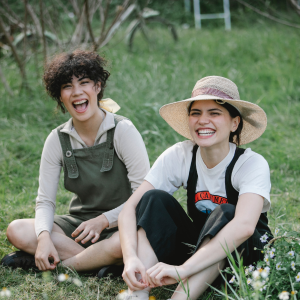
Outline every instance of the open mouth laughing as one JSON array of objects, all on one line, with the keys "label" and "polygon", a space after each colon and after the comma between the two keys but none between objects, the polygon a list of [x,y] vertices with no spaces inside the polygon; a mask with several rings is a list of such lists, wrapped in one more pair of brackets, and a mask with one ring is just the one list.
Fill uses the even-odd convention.
[{"label": "open mouth laughing", "polygon": [[86,99],[78,99],[80,100],[75,100],[72,104],[76,111],[76,112],[80,113],[84,113],[86,111],[89,104],[89,101]]},{"label": "open mouth laughing", "polygon": [[216,130],[209,128],[201,128],[197,130],[196,129],[197,136],[200,138],[209,138],[213,136],[215,134]]}]

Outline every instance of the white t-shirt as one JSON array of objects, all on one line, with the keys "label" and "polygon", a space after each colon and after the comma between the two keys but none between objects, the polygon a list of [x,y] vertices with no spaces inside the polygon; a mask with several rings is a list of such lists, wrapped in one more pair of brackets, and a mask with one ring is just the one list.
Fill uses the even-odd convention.
[{"label": "white t-shirt", "polygon": [[[145,180],[152,184],[156,189],[160,189],[172,194],[182,186],[186,189],[192,157],[192,151],[195,143],[191,141],[180,142],[169,148],[165,152],[161,154],[152,167]],[[270,190],[271,186],[270,179],[270,171],[267,161],[260,155],[247,148],[245,152],[238,159],[233,169],[231,180],[233,187],[238,191],[240,195],[247,193],[254,193],[264,197],[264,202],[262,212],[267,212],[270,208]],[[195,204],[198,209],[203,212],[208,213],[215,209],[215,207],[223,203],[227,203],[225,184],[225,174],[227,167],[233,159],[236,148],[236,144],[230,143],[230,150],[227,156],[217,165],[212,169],[207,168],[202,159],[199,147],[196,156],[196,167],[198,175],[198,179],[195,194]]]}]

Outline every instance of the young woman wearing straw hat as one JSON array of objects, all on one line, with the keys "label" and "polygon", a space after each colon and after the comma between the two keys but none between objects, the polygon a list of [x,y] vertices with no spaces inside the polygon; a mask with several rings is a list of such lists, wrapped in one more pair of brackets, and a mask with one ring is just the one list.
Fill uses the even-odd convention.
[{"label": "young woman wearing straw hat", "polygon": [[[49,64],[43,76],[47,92],[58,103],[58,107],[69,112],[71,119],[52,131],[45,142],[41,160],[35,219],[24,219],[12,221],[7,230],[8,240],[17,248],[21,250],[7,255],[1,262],[5,266],[28,268],[37,266],[39,270],[53,270],[61,259],[63,265],[72,267],[78,271],[94,270],[104,266],[117,263],[122,264],[122,255],[117,230],[117,218],[123,204],[142,182],[150,167],[147,152],[141,136],[130,120],[114,114],[120,107],[110,99],[102,99],[107,80],[110,74],[104,68],[106,61],[95,52],[78,50],[71,53],[64,53],[54,58]],[[57,190],[62,167],[64,171],[64,187],[74,194],[69,206],[69,215],[54,215]]]},{"label": "young woman wearing straw hat", "polygon": [[[120,294],[118,299],[148,299],[149,290],[154,287],[176,283],[181,278],[186,286],[188,281],[190,299],[197,299],[219,275],[219,271],[226,265],[226,247],[232,253],[236,247],[244,261],[244,265],[248,265],[262,258],[261,252],[253,249],[262,249],[264,239],[260,238],[266,234],[271,236],[266,213],[270,207],[270,173],[268,164],[262,156],[254,152],[250,148],[244,149],[236,147],[242,144],[246,144],[260,137],[267,125],[266,114],[260,107],[252,103],[240,100],[238,89],[232,81],[222,77],[211,76],[203,78],[196,83],[191,98],[166,105],[160,109],[160,114],[172,128],[189,140],[178,143],[166,150],[156,161],[142,184],[126,203],[119,217],[120,238],[125,266],[123,277],[129,288],[127,292]],[[182,186],[187,190],[187,200],[188,216],[172,194]],[[181,286],[178,286],[171,299],[187,299]]]}]

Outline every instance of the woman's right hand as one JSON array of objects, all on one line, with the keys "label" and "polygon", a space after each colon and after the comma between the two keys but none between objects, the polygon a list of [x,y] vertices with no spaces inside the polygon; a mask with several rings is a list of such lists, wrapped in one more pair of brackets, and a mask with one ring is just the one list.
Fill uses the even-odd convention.
[{"label": "woman's right hand", "polygon": [[[124,270],[122,276],[123,278],[130,290],[134,291],[135,290],[140,290],[144,289],[149,286],[147,281],[146,268],[138,257],[134,257],[136,258],[127,259],[125,263]],[[140,274],[142,278],[139,282],[138,279],[137,281],[136,274]]]},{"label": "woman's right hand", "polygon": [[[53,270],[60,261],[56,248],[55,248],[48,231],[43,231],[38,237],[38,243],[35,255],[35,262],[38,269],[42,271]],[[49,261],[49,257],[51,261],[52,259],[52,262]]]}]

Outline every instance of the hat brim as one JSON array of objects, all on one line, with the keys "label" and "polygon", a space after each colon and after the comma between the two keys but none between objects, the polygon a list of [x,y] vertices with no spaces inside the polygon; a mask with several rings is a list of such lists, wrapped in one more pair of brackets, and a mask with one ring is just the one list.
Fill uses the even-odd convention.
[{"label": "hat brim", "polygon": [[201,95],[176,102],[170,103],[165,105],[160,108],[159,112],[163,119],[177,132],[188,139],[192,139],[189,128],[188,123],[188,108],[191,102],[195,101],[208,100],[221,100],[230,104],[236,108],[240,113],[243,119],[243,128],[241,132],[240,139],[240,143],[241,145],[249,143],[253,141],[262,135],[266,128],[267,124],[267,118],[266,114],[262,108],[255,104],[247,101],[221,98],[216,96],[208,95]]}]

